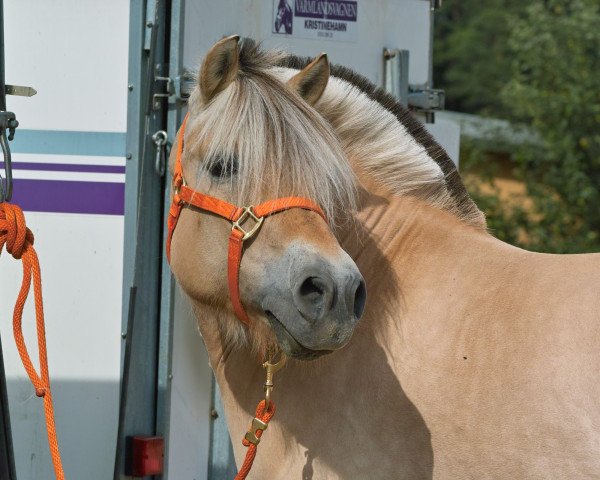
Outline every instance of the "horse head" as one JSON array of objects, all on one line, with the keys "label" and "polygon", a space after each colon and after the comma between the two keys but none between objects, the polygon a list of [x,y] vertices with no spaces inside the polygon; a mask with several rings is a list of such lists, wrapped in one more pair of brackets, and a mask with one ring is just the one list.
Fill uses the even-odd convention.
[{"label": "horse head", "polygon": [[[259,219],[251,208],[236,210],[238,222],[245,222],[244,229],[258,232],[245,241],[239,273],[239,297],[249,320],[245,326],[235,318],[230,296],[228,242],[233,224],[221,217],[196,208],[192,201],[183,205],[172,239],[171,267],[179,283],[190,298],[201,321],[208,321],[206,312],[211,311],[224,335],[232,341],[248,341],[260,352],[278,346],[288,356],[308,359],[336,350],[348,342],[363,311],[366,295],[364,281],[355,263],[340,246],[335,235],[336,227],[348,221],[355,204],[355,178],[336,136],[329,125],[311,107],[323,93],[329,78],[329,66],[326,55],[322,55],[284,84],[268,71],[278,62],[277,54],[261,52],[253,43],[231,36],[216,43],[206,56],[202,64],[197,87],[191,96],[185,133],[180,132],[182,173],[191,194],[229,205],[249,206],[284,197],[299,197],[318,206],[314,208],[287,208]],[[173,152],[171,166],[178,160]]]}]

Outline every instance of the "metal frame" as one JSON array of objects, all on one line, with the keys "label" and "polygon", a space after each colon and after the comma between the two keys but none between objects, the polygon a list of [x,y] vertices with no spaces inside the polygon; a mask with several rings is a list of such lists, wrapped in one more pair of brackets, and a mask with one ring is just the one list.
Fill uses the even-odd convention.
[{"label": "metal frame", "polygon": [[155,435],[157,411],[157,374],[158,368],[162,241],[163,180],[154,167],[155,150],[151,137],[154,132],[165,128],[164,103],[152,101],[157,88],[155,77],[162,75],[162,68],[167,54],[166,47],[168,1],[164,0],[130,0],[129,68],[125,208],[125,238],[123,300],[124,345],[119,422],[114,478],[119,480],[132,478],[125,473],[128,457],[128,438],[134,435]]},{"label": "metal frame", "polygon": [[[157,435],[165,439],[163,475],[155,475],[156,479],[168,479],[169,440],[170,435],[174,308],[176,288],[164,251],[165,221],[170,205],[170,176],[160,177],[154,168],[154,148],[149,139],[154,131],[164,129],[167,133],[167,146],[172,145],[181,122],[190,84],[183,67],[183,33],[185,0],[132,0],[130,8],[130,35],[129,84],[125,210],[125,239],[134,238],[135,242],[125,241],[123,309],[123,333],[124,345],[118,439],[114,475],[115,480],[129,478],[125,472],[128,459],[128,438],[134,435]],[[211,428],[211,445],[208,478],[220,479],[237,473],[232,448],[217,389],[213,386],[214,412]],[[168,74],[164,67],[168,55]]]},{"label": "metal frame", "polygon": [[[169,474],[169,446],[170,433],[174,316],[175,292],[176,286],[163,248],[159,351],[159,358],[157,384],[157,404],[156,433],[165,439],[165,459],[163,475],[155,477],[159,479],[167,479]],[[168,145],[174,145],[176,134],[183,118],[183,114],[189,94],[195,83],[183,64],[184,20],[185,0],[172,0],[170,14],[169,70],[166,89],[168,93],[167,138]],[[211,436],[208,467],[208,479],[220,480],[224,478],[233,478],[237,473],[233,450],[226,423],[219,390],[213,377],[212,385]],[[163,217],[168,215],[170,204],[170,175],[165,178],[164,205]],[[166,223],[163,230],[163,238],[167,238]]]},{"label": "metal frame", "polygon": [[[170,431],[172,362],[173,331],[175,294],[175,282],[168,264],[164,245],[162,251],[161,299],[158,354],[157,399],[156,432],[165,439],[164,474],[155,478],[160,479],[168,479],[168,458]],[[168,78],[174,78],[182,71],[183,55],[183,36],[182,32],[185,0],[172,0],[170,12],[169,53],[169,63]],[[174,145],[176,133],[182,120],[182,102],[176,97],[168,97],[167,132],[167,145]],[[167,218],[170,206],[170,178],[167,165],[163,201],[163,218]],[[163,222],[163,239],[167,234],[166,222]]]},{"label": "metal frame", "polygon": [[5,112],[6,108],[6,102],[5,79],[5,69],[4,36],[4,17],[3,0],[0,0],[0,110]]},{"label": "metal frame", "polygon": [[[12,439],[6,381],[1,340],[0,337],[0,478],[8,480],[16,480],[16,475]],[[5,73],[4,38],[4,19],[3,0],[0,0],[0,111],[6,111]]]}]

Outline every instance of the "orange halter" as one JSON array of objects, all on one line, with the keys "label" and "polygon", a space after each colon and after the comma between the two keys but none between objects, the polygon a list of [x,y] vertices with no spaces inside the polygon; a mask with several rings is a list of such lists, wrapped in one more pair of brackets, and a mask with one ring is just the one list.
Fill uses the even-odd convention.
[{"label": "orange halter", "polygon": [[[228,283],[231,300],[235,314],[243,322],[249,325],[249,318],[241,302],[239,288],[239,272],[243,251],[243,245],[244,241],[254,236],[260,228],[265,217],[293,208],[299,208],[316,212],[326,221],[325,215],[321,208],[311,200],[300,197],[287,197],[267,201],[257,206],[239,207],[211,196],[199,192],[187,186],[183,176],[182,161],[185,129],[188,116],[187,114],[180,128],[173,177],[173,195],[168,220],[168,234],[166,242],[167,259],[170,263],[170,250],[172,237],[180,214],[184,205],[189,205],[215,214],[232,222],[232,229],[229,237],[228,258]],[[255,223],[249,230],[245,230],[242,226],[247,219],[252,219]]]}]

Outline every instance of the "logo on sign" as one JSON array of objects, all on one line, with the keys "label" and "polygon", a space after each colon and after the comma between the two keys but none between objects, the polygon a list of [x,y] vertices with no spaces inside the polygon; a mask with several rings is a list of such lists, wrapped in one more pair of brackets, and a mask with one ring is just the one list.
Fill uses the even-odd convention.
[{"label": "logo on sign", "polygon": [[[293,34],[293,13],[292,8],[287,0],[279,0],[278,4],[275,11],[275,15],[274,28],[273,33]],[[283,26],[283,32],[281,30]]]},{"label": "logo on sign", "polygon": [[273,33],[292,35],[305,38],[318,38],[345,41],[355,41],[357,34],[358,0],[274,0],[273,20]]}]

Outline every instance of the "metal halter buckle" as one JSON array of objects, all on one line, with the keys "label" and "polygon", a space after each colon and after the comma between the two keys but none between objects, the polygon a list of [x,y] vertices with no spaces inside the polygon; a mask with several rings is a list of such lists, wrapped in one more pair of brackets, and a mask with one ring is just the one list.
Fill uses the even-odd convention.
[{"label": "metal halter buckle", "polygon": [[[237,229],[243,234],[242,241],[244,241],[250,238],[255,235],[260,228],[263,222],[264,217],[258,217],[254,214],[253,210],[254,206],[250,205],[252,206],[242,207],[243,212],[237,220],[233,222],[232,229],[233,230]],[[255,223],[251,229],[247,231],[241,225],[250,217]]]}]

